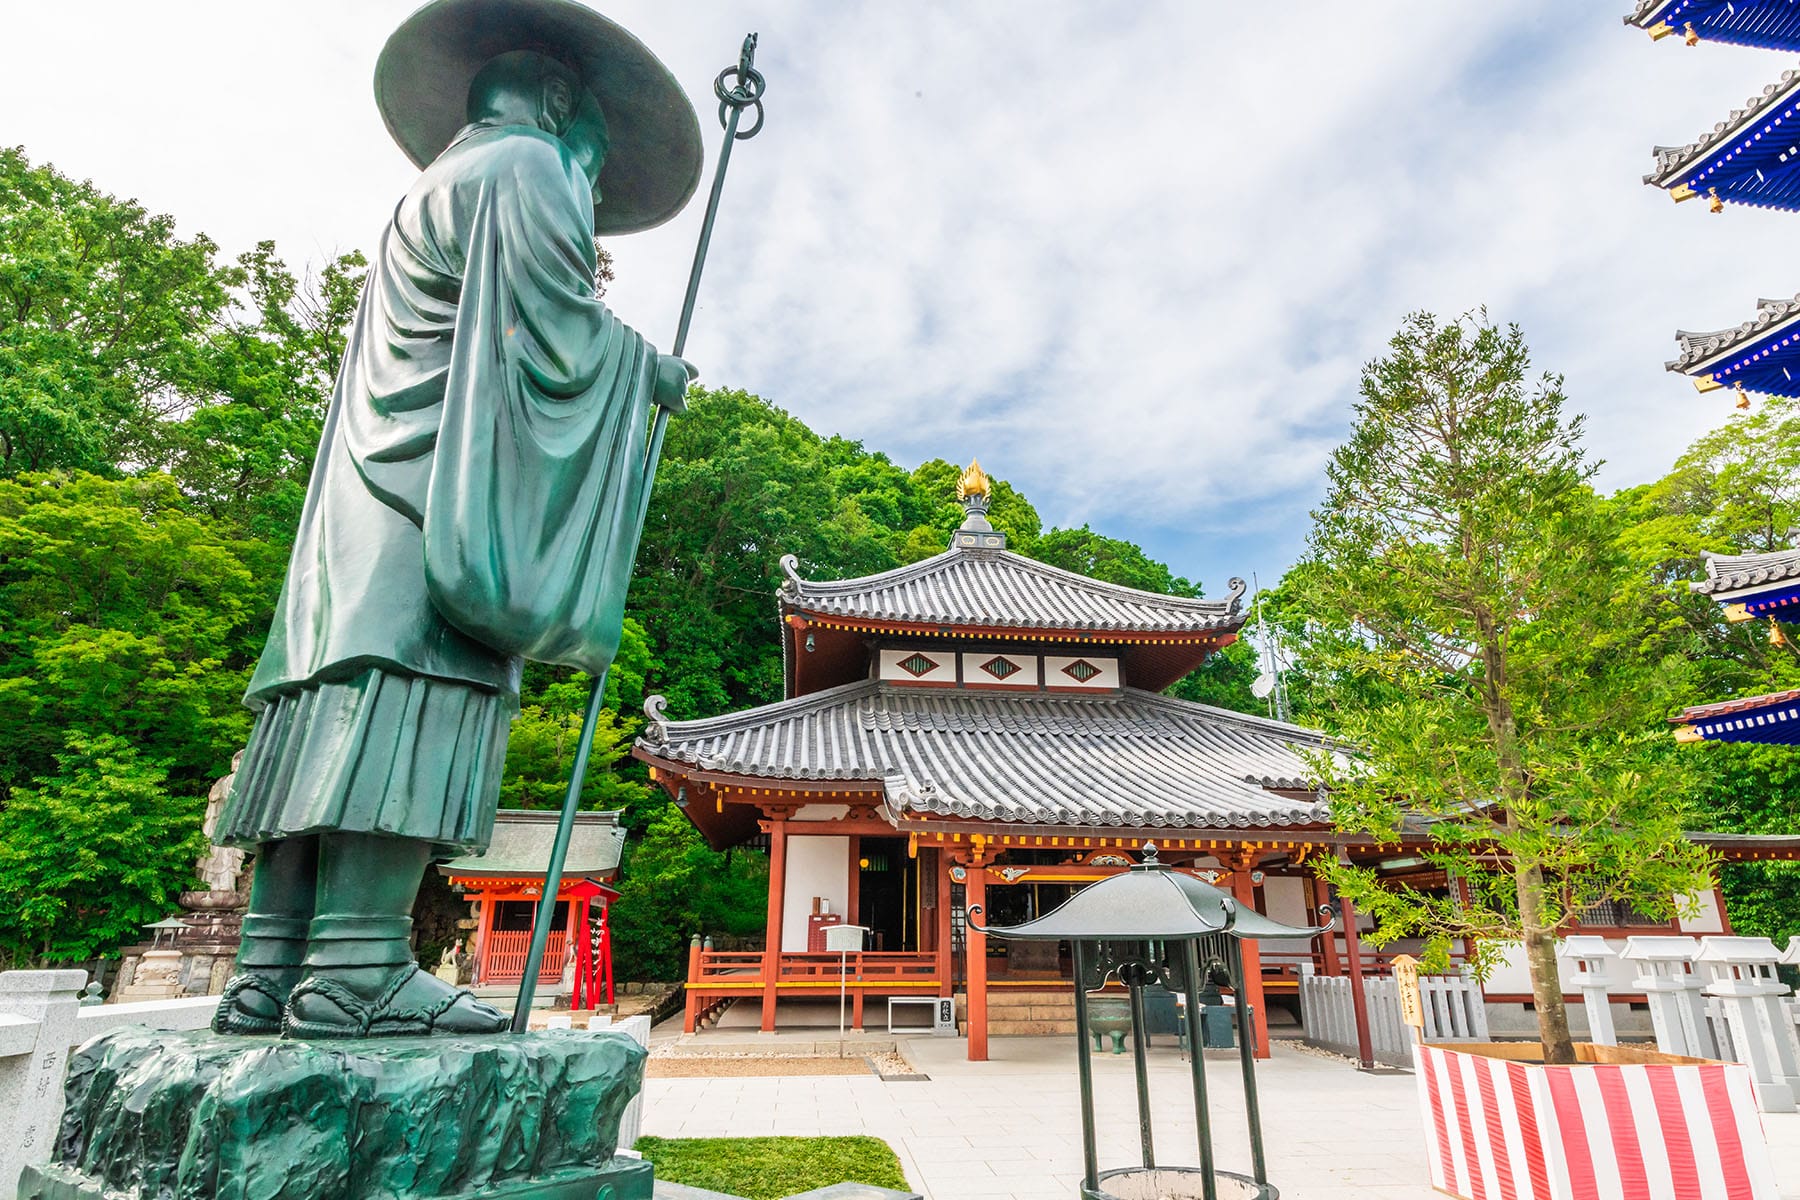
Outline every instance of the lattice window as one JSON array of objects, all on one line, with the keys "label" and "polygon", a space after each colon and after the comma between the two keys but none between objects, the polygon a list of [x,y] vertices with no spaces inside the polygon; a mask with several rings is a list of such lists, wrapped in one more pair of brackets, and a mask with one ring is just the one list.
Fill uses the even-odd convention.
[{"label": "lattice window", "polygon": [[1003,680],[1014,674],[1018,673],[1022,668],[1009,659],[1002,656],[997,656],[981,664],[981,669],[996,679]]},{"label": "lattice window", "polygon": [[1084,684],[1101,673],[1101,669],[1084,659],[1078,659],[1063,668],[1063,672],[1079,682]]},{"label": "lattice window", "polygon": [[937,669],[941,664],[920,653],[916,652],[896,664],[902,669],[916,677],[921,677]]}]

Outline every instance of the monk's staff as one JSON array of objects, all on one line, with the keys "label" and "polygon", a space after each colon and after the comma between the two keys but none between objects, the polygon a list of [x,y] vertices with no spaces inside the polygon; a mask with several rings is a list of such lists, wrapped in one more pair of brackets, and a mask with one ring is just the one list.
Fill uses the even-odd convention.
[{"label": "monk's staff", "polygon": [[[751,138],[763,127],[765,78],[752,66],[758,36],[753,32],[745,38],[737,65],[724,69],[715,80],[714,91],[719,103],[718,115],[725,132],[691,270],[672,354],[683,355],[734,141]],[[525,1032],[548,939],[591,750],[603,702],[607,671],[603,671],[593,683],[542,891],[533,922],[532,937],[511,1025],[513,1032]],[[643,465],[636,533],[641,539],[670,413],[667,407],[657,405]],[[754,124],[740,131],[741,114],[749,107],[755,110]]]}]

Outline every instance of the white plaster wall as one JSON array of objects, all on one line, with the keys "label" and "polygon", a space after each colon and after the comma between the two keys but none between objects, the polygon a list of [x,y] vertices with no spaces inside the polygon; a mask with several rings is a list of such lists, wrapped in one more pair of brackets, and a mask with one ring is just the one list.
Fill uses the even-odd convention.
[{"label": "white plaster wall", "polygon": [[[956,654],[948,651],[927,652],[908,649],[882,649],[879,656],[879,678],[884,681],[907,683],[925,683],[952,684],[956,682]],[[922,675],[916,675],[900,667],[900,663],[912,658],[917,653],[937,665]]]},{"label": "white plaster wall", "polygon": [[781,945],[782,952],[805,952],[807,948],[807,927],[814,896],[829,901],[830,911],[845,915],[847,921],[849,854],[849,838],[845,836],[791,836],[787,843]]},{"label": "white plaster wall", "polygon": [[[1046,656],[1043,663],[1045,686],[1050,688],[1092,690],[1116,689],[1120,687],[1119,667],[1117,658],[1084,656]],[[1083,659],[1098,669],[1098,673],[1083,682],[1065,673],[1065,668]]]},{"label": "white plaster wall", "polygon": [[1692,919],[1684,917],[1679,919],[1680,930],[1684,933],[1700,935],[1711,934],[1723,934],[1725,930],[1723,917],[1719,910],[1716,891],[1709,890],[1690,898],[1699,904],[1699,910]]},{"label": "white plaster wall", "polygon": [[1304,927],[1313,924],[1306,901],[1307,880],[1299,877],[1279,876],[1265,876],[1263,886],[1265,905],[1269,918],[1286,924]]}]

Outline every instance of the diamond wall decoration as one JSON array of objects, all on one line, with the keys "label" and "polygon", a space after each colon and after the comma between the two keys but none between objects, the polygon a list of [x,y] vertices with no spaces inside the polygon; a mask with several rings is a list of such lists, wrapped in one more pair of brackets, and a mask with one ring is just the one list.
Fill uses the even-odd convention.
[{"label": "diamond wall decoration", "polygon": [[997,679],[1003,680],[1023,669],[1012,661],[1002,656],[997,656],[981,664],[981,669]]},{"label": "diamond wall decoration", "polygon": [[902,669],[917,677],[921,677],[937,669],[940,664],[922,654],[916,652],[896,664]]},{"label": "diamond wall decoration", "polygon": [[1084,659],[1079,659],[1063,668],[1063,672],[1081,683],[1086,683],[1101,672],[1100,668]]}]

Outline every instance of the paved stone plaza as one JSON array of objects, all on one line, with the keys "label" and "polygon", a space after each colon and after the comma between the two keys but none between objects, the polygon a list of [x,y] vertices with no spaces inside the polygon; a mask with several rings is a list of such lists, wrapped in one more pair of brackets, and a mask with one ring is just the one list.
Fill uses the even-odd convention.
[{"label": "paved stone plaza", "polygon": [[[886,1083],[874,1076],[656,1078],[646,1082],[645,1133],[666,1137],[871,1134],[887,1140],[897,1151],[911,1183],[931,1200],[985,1197],[1042,1200],[1076,1194],[1081,1166],[1073,1043],[1067,1039],[998,1037],[992,1040],[990,1063],[967,1063],[961,1039],[902,1038],[900,1049],[930,1081]],[[1258,1072],[1271,1177],[1285,1200],[1429,1200],[1440,1195],[1427,1186],[1415,1081],[1411,1073],[1372,1074],[1279,1044]],[[1160,1113],[1155,1130],[1158,1156],[1173,1162],[1193,1161],[1195,1142],[1186,1062],[1165,1041],[1151,1056],[1152,1095]],[[1096,1058],[1102,1166],[1129,1165],[1137,1153],[1130,1058],[1107,1054]],[[1221,1167],[1248,1171],[1237,1057],[1209,1051],[1207,1065]],[[1800,1114],[1764,1116],[1784,1197],[1800,1198]],[[835,1035],[809,1030],[804,1038],[783,1034],[767,1038],[771,1051]],[[739,1044],[754,1040],[722,1029],[709,1036]]]}]

